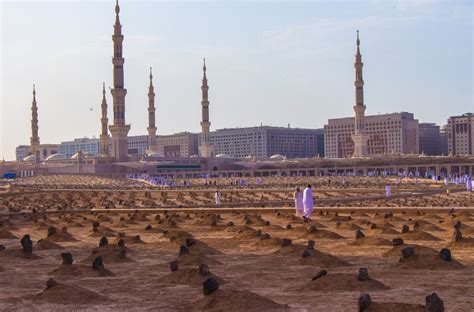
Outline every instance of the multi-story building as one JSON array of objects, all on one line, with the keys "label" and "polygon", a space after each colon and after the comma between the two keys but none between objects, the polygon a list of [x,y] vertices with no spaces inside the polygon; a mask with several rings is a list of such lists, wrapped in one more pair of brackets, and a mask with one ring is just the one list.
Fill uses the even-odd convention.
[{"label": "multi-story building", "polygon": [[[56,154],[58,152],[59,146],[58,144],[40,144],[39,146],[39,150],[40,160],[42,161],[52,154]],[[16,147],[15,151],[16,159],[17,161],[22,160],[27,157],[33,154],[30,145],[21,145]]]},{"label": "multi-story building", "polygon": [[[176,134],[164,136],[157,136],[157,150],[158,154],[168,157],[189,157],[198,154],[198,135],[196,134],[184,132]],[[64,155],[69,158],[76,154],[79,150],[85,154],[95,156],[100,156],[100,138],[81,138],[70,141],[61,142],[53,153],[48,153],[42,160],[48,156],[57,152]],[[127,138],[128,156],[144,156],[148,147],[148,135],[139,135],[137,136],[130,136]],[[24,152],[24,148],[20,149],[17,147],[17,158],[23,155],[28,156],[28,154]],[[109,154],[112,150],[111,138],[109,138]]]},{"label": "multi-story building", "polygon": [[439,147],[440,151],[440,155],[442,155],[446,156],[449,154],[448,149],[448,142],[447,125],[444,125],[440,127],[440,143]]},{"label": "multi-story building", "polygon": [[[403,112],[381,115],[365,116],[365,131],[369,137],[367,144],[368,145],[367,156],[371,156],[389,154],[419,154],[418,122],[412,113]],[[354,148],[354,144],[351,136],[354,132],[354,117],[329,119],[328,124],[324,126],[324,132],[325,158],[344,158],[353,156]]]},{"label": "multi-story building", "polygon": [[448,120],[447,128],[448,140],[448,153],[455,155],[474,155],[474,113],[466,113],[462,115],[450,117]]},{"label": "multi-story building", "polygon": [[198,134],[185,132],[169,135],[161,135],[157,136],[157,142],[156,140],[158,154],[171,158],[176,157],[190,157],[198,154]]},{"label": "multi-story building", "polygon": [[244,158],[248,156],[266,158],[279,154],[288,158],[304,158],[324,155],[323,143],[324,135],[323,129],[306,129],[265,126],[258,127],[236,128],[213,131],[209,133],[209,142],[213,147],[216,155],[222,154],[237,158]]},{"label": "multi-story building", "polygon": [[71,157],[79,151],[80,151],[87,155],[91,155],[95,156],[99,155],[100,149],[100,139],[96,138],[79,138],[72,141],[67,141],[61,142],[58,149],[58,153],[63,155],[69,158]]},{"label": "multi-story building", "polygon": [[440,127],[433,123],[419,123],[418,133],[419,135],[419,143],[420,147],[419,152],[430,156],[441,155],[440,145]]}]

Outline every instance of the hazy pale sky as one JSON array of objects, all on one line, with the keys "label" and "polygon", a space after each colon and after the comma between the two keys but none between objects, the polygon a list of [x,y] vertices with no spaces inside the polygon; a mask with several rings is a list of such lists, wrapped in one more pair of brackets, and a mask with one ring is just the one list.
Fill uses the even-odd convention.
[{"label": "hazy pale sky", "polygon": [[[211,129],[260,125],[320,128],[331,118],[352,116],[354,100],[354,74],[355,34],[359,28],[364,69],[366,114],[412,111],[420,121],[444,124],[448,116],[474,111],[473,88],[473,2],[469,0],[437,1],[433,0],[393,1],[389,0],[349,1],[130,1],[120,0],[124,40],[126,103],[126,121],[132,125],[130,135],[146,134],[148,67],[153,66],[155,84],[158,134],[200,130],[200,89],[202,73],[202,58],[206,56],[208,69]],[[39,133],[41,143],[58,143],[80,137],[99,135],[100,121],[101,85],[112,86],[112,35],[114,19],[114,1],[0,1],[1,14],[0,157],[13,160],[15,145],[29,144],[32,91],[32,84],[36,83],[39,112]],[[108,91],[109,121],[112,115],[112,98]]]}]

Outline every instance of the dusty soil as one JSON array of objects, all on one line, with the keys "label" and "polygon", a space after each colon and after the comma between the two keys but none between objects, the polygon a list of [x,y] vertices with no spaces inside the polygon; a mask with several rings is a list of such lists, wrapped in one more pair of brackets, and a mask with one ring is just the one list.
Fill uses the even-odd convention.
[{"label": "dusty soil", "polygon": [[[472,194],[464,193],[438,194],[395,200],[352,201],[350,209],[342,209],[335,214],[334,208],[317,206],[310,223],[293,217],[291,210],[260,209],[231,211],[214,208],[198,210],[189,209],[134,212],[148,200],[161,205],[163,196],[176,203],[211,200],[212,190],[179,191],[141,190],[135,183],[126,190],[120,181],[114,180],[113,190],[85,190],[96,186],[89,180],[81,179],[84,190],[73,190],[17,189],[16,196],[0,196],[0,244],[6,248],[0,251],[0,310],[97,310],[110,311],[138,309],[168,311],[357,311],[357,299],[362,292],[369,293],[373,302],[368,311],[423,311],[426,296],[435,291],[443,300],[447,311],[474,311],[474,245],[471,241],[474,224],[474,210],[459,210],[449,213],[453,203],[460,202],[459,207],[473,206]],[[266,190],[231,191],[233,196],[249,197],[254,196],[281,197],[289,191],[280,185],[281,189],[265,194]],[[220,281],[219,290],[208,296],[202,294],[202,281],[212,275]],[[23,182],[31,186],[65,184],[66,178],[43,179]],[[357,196],[357,189],[345,195],[333,177],[332,186],[324,185],[324,192],[345,196]],[[25,255],[19,240],[27,233],[33,242],[33,255]],[[457,220],[461,221],[464,242],[453,243],[453,226]],[[362,180],[361,187],[372,187],[375,194],[385,181]],[[361,282],[356,279],[360,267],[368,268],[370,280]],[[401,249],[412,246],[416,255],[400,261]],[[75,260],[73,266],[63,265],[61,255],[69,251]],[[453,260],[448,261],[441,259],[439,252],[444,248],[450,248]],[[94,270],[91,264],[98,256],[102,257],[104,269]],[[208,263],[210,272],[209,276],[200,276],[198,265]],[[309,239],[316,241],[314,250],[310,249],[308,257],[303,257]],[[312,276],[324,267],[328,274],[312,282]],[[51,225],[57,228],[58,235],[48,238],[48,229]],[[46,289],[46,281],[53,277],[59,285]],[[178,271],[171,272],[169,262],[178,259]],[[392,246],[392,239],[401,237],[405,242],[400,246]],[[355,230],[361,230],[366,236],[362,239],[355,239]],[[376,206],[395,207],[392,215]],[[106,235],[109,245],[99,247],[99,240]],[[426,183],[418,187],[423,190],[440,187]],[[400,234],[404,224],[411,226],[409,234]],[[291,239],[292,245],[281,248],[282,239]],[[188,245],[189,253],[179,254],[181,245]],[[106,186],[108,179],[100,178],[96,185]],[[60,209],[60,213],[42,214]],[[131,206],[130,211],[116,210]],[[92,211],[107,206],[109,210]],[[94,233],[94,222],[100,222]],[[280,187],[274,180],[271,187]],[[117,246],[121,240],[126,246]],[[61,230],[67,226],[67,234]]]}]

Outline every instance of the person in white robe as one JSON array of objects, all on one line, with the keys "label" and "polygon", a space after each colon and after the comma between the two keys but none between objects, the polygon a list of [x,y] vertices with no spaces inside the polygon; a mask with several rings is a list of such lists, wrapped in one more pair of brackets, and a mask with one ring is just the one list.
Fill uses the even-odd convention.
[{"label": "person in white robe", "polygon": [[295,202],[295,211],[297,216],[299,217],[303,217],[304,215],[303,195],[303,194],[298,186],[293,194],[293,198]]},{"label": "person in white robe", "polygon": [[221,195],[219,191],[220,190],[216,190],[215,195],[215,203],[217,207],[220,207],[221,205]]},{"label": "person in white robe", "polygon": [[472,182],[471,177],[467,177],[466,180],[466,187],[467,191],[471,192],[472,190]]},{"label": "person in white robe", "polygon": [[313,211],[313,197],[311,185],[308,185],[303,192],[303,200],[304,214],[304,218],[306,219],[310,218]]},{"label": "person in white robe", "polygon": [[392,193],[391,195],[391,186],[388,182],[385,187],[385,191],[386,195],[387,198],[391,197]]}]

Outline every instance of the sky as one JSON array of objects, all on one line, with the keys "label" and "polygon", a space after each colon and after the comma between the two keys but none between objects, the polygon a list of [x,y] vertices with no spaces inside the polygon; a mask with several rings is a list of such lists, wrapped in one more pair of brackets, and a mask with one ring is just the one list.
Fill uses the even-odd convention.
[{"label": "sky", "polygon": [[[322,128],[328,119],[353,116],[354,94],[354,62],[356,30],[360,30],[361,47],[364,69],[366,116],[404,111],[412,112],[419,121],[445,124],[448,117],[474,111],[473,84],[473,30],[474,2],[460,0],[442,1],[430,0],[262,1],[144,1],[120,0],[122,29],[124,36],[126,107],[126,122],[131,124],[130,135],[146,134],[148,78],[149,66],[153,67],[155,89],[156,121],[159,134],[169,134],[183,131],[200,132],[202,58],[206,58],[209,89],[211,129],[265,125],[311,128]],[[36,84],[39,119],[39,134],[41,143],[58,143],[76,138],[99,136],[102,83],[112,87],[112,34],[115,17],[113,0],[101,1],[0,1],[0,158],[13,161],[16,146],[30,143],[32,86]],[[109,122],[112,115],[112,96],[107,92]]]}]

